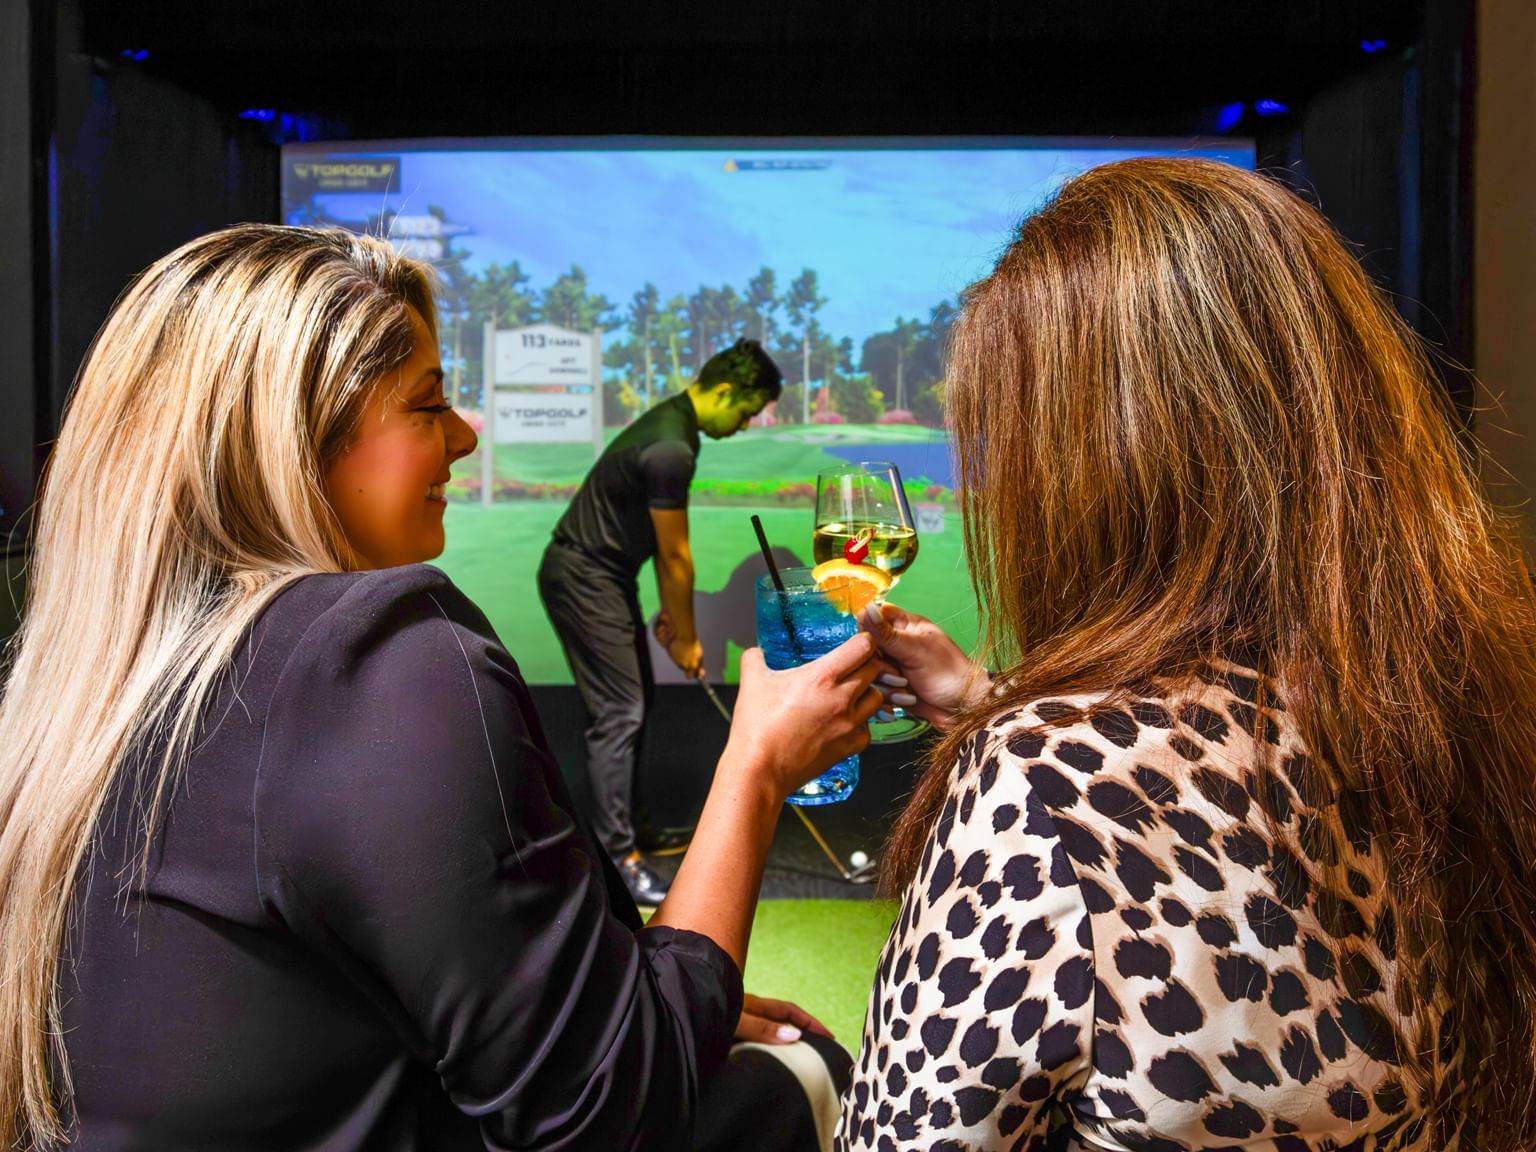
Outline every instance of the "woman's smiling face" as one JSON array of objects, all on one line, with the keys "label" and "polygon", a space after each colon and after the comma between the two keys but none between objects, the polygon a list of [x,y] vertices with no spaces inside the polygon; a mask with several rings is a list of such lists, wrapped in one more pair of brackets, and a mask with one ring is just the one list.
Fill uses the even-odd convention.
[{"label": "woman's smiling face", "polygon": [[356,568],[382,568],[426,561],[441,555],[445,542],[443,520],[451,464],[473,450],[478,438],[447,401],[437,342],[414,308],[410,313],[415,340],[411,356],[396,370],[377,380],[349,446],[326,466],[326,495],[352,548]]}]

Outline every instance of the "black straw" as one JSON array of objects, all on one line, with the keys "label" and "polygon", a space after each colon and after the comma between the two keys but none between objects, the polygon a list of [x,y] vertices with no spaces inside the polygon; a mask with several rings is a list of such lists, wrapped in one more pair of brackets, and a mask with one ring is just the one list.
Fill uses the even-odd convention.
[{"label": "black straw", "polygon": [[780,594],[778,601],[782,622],[798,662],[804,663],[806,658],[799,639],[795,631],[787,599],[782,595],[785,591],[785,587],[775,562],[760,517],[754,513],[751,518],[769,574],[775,587]]},{"label": "black straw", "polygon": [[773,583],[778,591],[783,592],[785,587],[776,565],[760,518],[757,514],[753,514],[750,519],[756,533],[768,571]]}]

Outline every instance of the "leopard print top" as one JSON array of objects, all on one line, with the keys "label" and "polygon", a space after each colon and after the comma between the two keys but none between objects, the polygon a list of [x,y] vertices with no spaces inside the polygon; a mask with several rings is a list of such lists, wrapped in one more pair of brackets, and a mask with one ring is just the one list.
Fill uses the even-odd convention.
[{"label": "leopard print top", "polygon": [[984,728],[953,770],[948,795],[880,960],[851,1091],[846,1095],[836,1146],[839,1150],[1102,1149],[1154,1152],[1214,1148],[1417,1152],[1430,1144],[1417,1098],[1396,1073],[1397,1047],[1419,1031],[1393,1008],[1394,928],[1383,902],[1381,855],[1326,791],[1276,693],[1247,668],[1223,664],[1175,696],[1071,697],[1038,701]]}]

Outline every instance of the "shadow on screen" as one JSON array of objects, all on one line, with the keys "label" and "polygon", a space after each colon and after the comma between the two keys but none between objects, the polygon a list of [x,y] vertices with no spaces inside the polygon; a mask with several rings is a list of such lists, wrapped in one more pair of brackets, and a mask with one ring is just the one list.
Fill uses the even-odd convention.
[{"label": "shadow on screen", "polygon": [[[761,554],[753,550],[734,567],[724,587],[714,592],[694,592],[696,624],[703,648],[703,664],[712,683],[723,683],[729,643],[740,649],[756,646],[754,582],[767,571]],[[647,620],[647,633],[655,679],[658,684],[683,684],[686,679],[654,636],[655,613]],[[805,561],[787,547],[773,547],[774,563],[781,568],[804,566]]]}]

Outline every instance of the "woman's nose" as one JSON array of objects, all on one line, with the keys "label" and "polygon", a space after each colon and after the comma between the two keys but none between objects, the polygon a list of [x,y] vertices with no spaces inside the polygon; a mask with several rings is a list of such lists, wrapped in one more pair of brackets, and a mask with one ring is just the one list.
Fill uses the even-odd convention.
[{"label": "woman's nose", "polygon": [[459,459],[473,451],[479,441],[476,433],[457,411],[449,411],[448,447],[452,459]]}]

